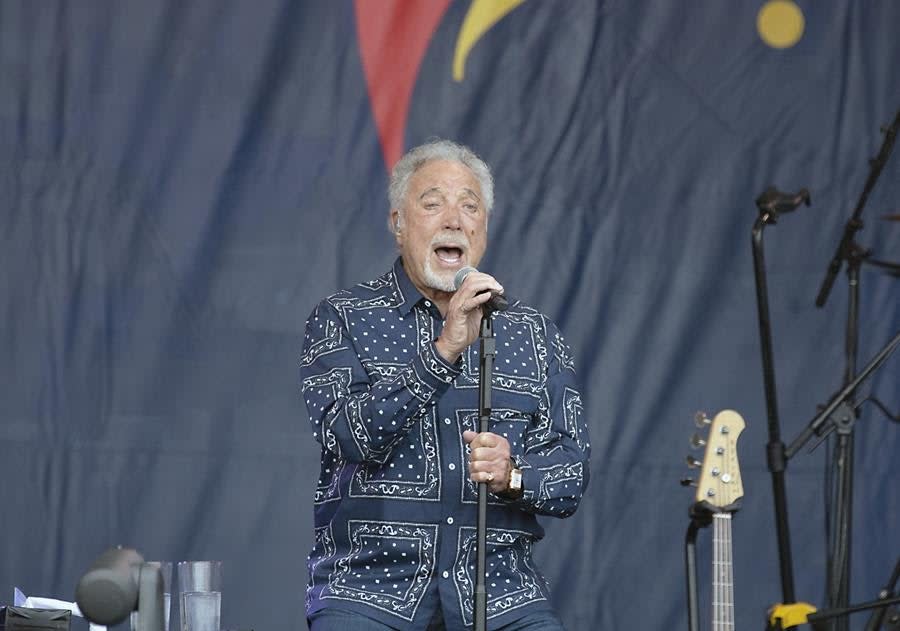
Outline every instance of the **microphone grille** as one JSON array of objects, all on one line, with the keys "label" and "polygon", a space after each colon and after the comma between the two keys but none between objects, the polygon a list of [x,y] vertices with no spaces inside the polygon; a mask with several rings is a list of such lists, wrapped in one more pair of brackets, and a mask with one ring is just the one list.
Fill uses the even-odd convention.
[{"label": "microphone grille", "polygon": [[464,281],[467,276],[471,273],[478,271],[469,265],[458,270],[454,278],[454,286],[457,291]]}]

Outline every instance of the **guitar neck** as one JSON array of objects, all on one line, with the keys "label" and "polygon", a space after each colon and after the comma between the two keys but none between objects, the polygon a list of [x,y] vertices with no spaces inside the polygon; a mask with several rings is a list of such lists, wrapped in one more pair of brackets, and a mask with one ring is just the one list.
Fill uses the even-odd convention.
[{"label": "guitar neck", "polygon": [[709,424],[709,431],[706,441],[695,434],[690,443],[695,446],[706,444],[705,456],[702,463],[691,457],[687,458],[689,466],[702,465],[701,475],[697,482],[696,500],[699,506],[712,514],[714,551],[713,562],[712,631],[734,631],[734,607],[731,522],[732,512],[738,509],[739,501],[743,496],[743,489],[738,462],[736,443],[746,424],[741,415],[732,410],[721,410],[711,422],[702,412],[696,417],[698,426]]},{"label": "guitar neck", "polygon": [[731,514],[726,512],[713,514],[713,580],[712,609],[712,631],[734,631],[734,603],[732,557]]}]

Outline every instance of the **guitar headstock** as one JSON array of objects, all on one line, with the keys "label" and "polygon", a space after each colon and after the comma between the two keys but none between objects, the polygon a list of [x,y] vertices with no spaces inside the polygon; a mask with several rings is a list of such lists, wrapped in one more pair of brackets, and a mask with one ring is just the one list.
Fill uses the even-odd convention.
[{"label": "guitar headstock", "polygon": [[743,497],[743,489],[736,447],[738,438],[746,425],[744,419],[734,410],[722,410],[711,421],[704,415],[697,414],[698,425],[709,425],[709,434],[705,441],[697,435],[692,436],[691,444],[697,447],[706,444],[705,453],[702,463],[688,456],[688,463],[692,466],[701,466],[701,473],[697,483],[696,501],[705,503],[710,509],[720,512],[730,512],[738,509],[735,503]]}]

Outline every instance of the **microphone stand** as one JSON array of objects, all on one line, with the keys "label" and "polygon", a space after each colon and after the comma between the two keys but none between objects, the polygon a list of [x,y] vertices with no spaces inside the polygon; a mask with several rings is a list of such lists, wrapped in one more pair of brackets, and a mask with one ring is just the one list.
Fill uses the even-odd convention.
[{"label": "microphone stand", "polygon": [[[807,426],[785,451],[785,458],[790,459],[814,434],[820,437],[813,449],[834,429],[838,434],[838,444],[835,457],[851,459],[852,453],[852,432],[857,413],[857,407],[853,402],[854,393],[858,386],[883,364],[900,343],[900,330],[858,375],[854,377],[831,399],[829,403]],[[839,460],[840,479],[836,502],[838,511],[835,517],[837,527],[828,561],[829,610],[834,613],[829,618],[834,617],[834,628],[848,629],[849,621],[847,614],[856,610],[845,606],[835,606],[831,603],[836,600],[849,598],[850,512],[852,504],[852,462],[842,464]]]},{"label": "microphone stand", "polygon": [[[487,603],[486,584],[486,542],[488,487],[486,482],[478,482],[478,509],[476,535],[476,585],[474,595],[474,631],[486,631],[486,609]],[[496,343],[492,322],[491,310],[484,309],[481,322],[480,337],[479,402],[479,433],[489,432],[489,421],[491,413],[491,391],[493,364],[496,353]]]},{"label": "microphone stand", "polygon": [[784,473],[786,467],[785,446],[781,439],[777,403],[777,396],[767,289],[762,233],[766,225],[777,223],[778,215],[794,210],[802,203],[810,204],[809,192],[804,188],[795,195],[783,194],[770,187],[757,198],[756,203],[760,211],[752,231],[752,241],[762,359],[769,434],[769,442],[767,446],[767,459],[772,478],[783,599],[784,603],[795,603],[795,596]]},{"label": "microphone stand", "polygon": [[863,227],[863,223],[860,218],[865,204],[870,193],[873,189],[882,170],[889,158],[893,148],[897,131],[900,126],[900,110],[898,110],[894,120],[888,128],[882,128],[885,135],[880,151],[876,158],[870,161],[870,173],[852,216],[846,225],[842,238],[834,255],[827,269],[825,278],[816,299],[816,306],[821,307],[825,304],[843,260],[848,259],[855,233]]},{"label": "microphone stand", "polygon": [[[852,359],[848,364],[846,385],[787,449],[781,439],[777,405],[775,373],[773,361],[771,328],[769,314],[762,235],[765,225],[777,223],[778,215],[794,210],[803,202],[809,204],[809,193],[804,189],[792,197],[769,187],[756,201],[760,212],[752,231],[752,240],[762,358],[770,440],[767,446],[768,467],[772,475],[783,599],[785,603],[795,603],[791,550],[788,523],[784,473],[788,460],[814,435],[825,436],[836,427],[844,445],[852,438],[852,420],[856,415],[856,406],[850,401],[857,387],[880,366],[900,343],[900,331],[855,378],[856,339],[859,265],[867,254],[858,248],[853,248],[850,260],[851,285],[856,295],[852,295],[848,331],[848,353]],[[849,563],[849,517],[843,517],[848,523],[841,531],[839,557],[845,563]],[[785,619],[796,618],[805,602],[777,607]],[[845,481],[840,491],[840,506],[849,506],[847,500],[852,489],[851,482]],[[849,583],[844,577],[839,586],[849,595]],[[832,607],[835,616],[839,616],[846,607]],[[829,586],[837,584],[832,582],[829,563]],[[847,620],[845,615],[838,619],[846,624]],[[826,421],[831,421],[831,425],[825,426]]]},{"label": "microphone stand", "polygon": [[[845,226],[841,240],[829,265],[815,303],[820,309],[825,304],[844,259],[848,264],[849,301],[845,343],[846,365],[844,379],[845,384],[851,383],[854,377],[858,342],[859,274],[861,264],[870,254],[854,242],[856,232],[864,226],[861,216],[866,202],[891,154],[900,122],[899,109],[891,126],[883,130],[885,136],[877,157],[870,162],[870,172],[853,213]],[[834,524],[832,535],[829,542],[827,573],[828,606],[832,609],[846,609],[849,600],[850,584],[850,553],[854,445],[853,424],[851,419],[839,433],[834,453],[836,488]],[[849,622],[847,616],[841,616],[835,622],[835,631],[847,631]],[[848,404],[852,411],[851,418],[855,418],[856,413],[852,403],[848,398]]]}]

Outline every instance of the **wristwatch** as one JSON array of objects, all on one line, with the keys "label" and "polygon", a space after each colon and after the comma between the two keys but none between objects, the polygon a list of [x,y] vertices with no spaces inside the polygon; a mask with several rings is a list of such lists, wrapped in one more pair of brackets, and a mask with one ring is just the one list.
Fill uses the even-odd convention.
[{"label": "wristwatch", "polygon": [[511,460],[511,467],[508,480],[507,489],[503,494],[504,497],[511,499],[519,499],[523,494],[523,487],[522,470],[516,466],[516,462]]}]

